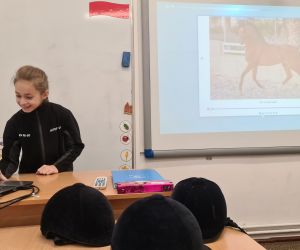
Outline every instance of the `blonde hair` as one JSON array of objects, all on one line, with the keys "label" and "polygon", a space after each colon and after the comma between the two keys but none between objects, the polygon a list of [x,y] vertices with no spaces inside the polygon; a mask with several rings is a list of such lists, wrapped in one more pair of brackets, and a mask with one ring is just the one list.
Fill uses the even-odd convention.
[{"label": "blonde hair", "polygon": [[28,65],[25,65],[18,69],[16,73],[14,78],[13,83],[16,84],[16,82],[20,80],[24,80],[31,81],[34,85],[34,86],[41,94],[43,93],[49,89],[48,78],[45,72],[39,68]]}]

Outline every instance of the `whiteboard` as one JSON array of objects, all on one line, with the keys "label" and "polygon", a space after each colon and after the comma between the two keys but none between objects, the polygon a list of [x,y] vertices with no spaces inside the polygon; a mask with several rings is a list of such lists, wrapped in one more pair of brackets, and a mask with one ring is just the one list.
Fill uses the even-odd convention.
[{"label": "whiteboard", "polygon": [[[286,80],[281,67],[286,64],[272,59],[270,55],[284,47],[294,52],[292,53],[285,51],[278,58],[286,57],[289,66],[293,67],[293,61],[300,61],[298,50],[300,42],[292,38],[300,32],[300,10],[299,1],[216,0],[212,2],[207,0],[154,0],[142,2],[142,21],[143,77],[145,132],[145,146],[143,152],[147,158],[164,157],[234,155],[300,153],[300,135],[299,130],[300,98],[299,75],[295,69]],[[227,51],[226,46],[243,46],[238,50]],[[285,32],[278,32],[279,22]],[[268,58],[268,63],[262,63],[262,58]],[[260,43],[252,42],[260,36]],[[292,72],[288,68],[286,72]]]},{"label": "whiteboard", "polygon": [[[0,1],[0,108],[1,106],[0,129],[1,138],[7,120],[20,109],[15,102],[12,78],[17,69],[23,65],[32,65],[42,68],[48,75],[50,86],[50,101],[61,104],[72,111],[79,124],[85,148],[75,163],[75,169],[115,169],[125,166],[132,167],[131,155],[132,143],[123,144],[120,138],[124,133],[131,137],[131,115],[124,114],[124,106],[127,102],[131,105],[131,68],[122,68],[121,61],[123,51],[131,51],[131,18],[122,19],[105,16],[89,16],[89,0],[51,0],[46,1],[30,0],[22,1],[14,0]],[[113,3],[130,4],[128,0],[120,0]],[[121,129],[124,122],[130,125],[128,130]],[[127,150],[126,158],[122,157]]]}]

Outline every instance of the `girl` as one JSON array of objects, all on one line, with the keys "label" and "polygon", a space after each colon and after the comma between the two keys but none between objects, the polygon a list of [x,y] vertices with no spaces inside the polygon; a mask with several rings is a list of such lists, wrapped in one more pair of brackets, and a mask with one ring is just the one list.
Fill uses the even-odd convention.
[{"label": "girl", "polygon": [[[23,66],[17,72],[13,81],[15,86],[16,102],[22,108],[7,121],[3,136],[3,142],[2,159],[0,162],[0,180],[4,180],[10,177],[19,167],[19,173],[34,173],[44,175],[55,174],[60,172],[73,170],[73,161],[79,156],[83,149],[84,145],[81,140],[79,128],[76,120],[69,110],[57,104],[48,101],[48,95],[49,93],[47,76],[43,70],[32,66]],[[21,158],[19,156],[22,149]]]}]

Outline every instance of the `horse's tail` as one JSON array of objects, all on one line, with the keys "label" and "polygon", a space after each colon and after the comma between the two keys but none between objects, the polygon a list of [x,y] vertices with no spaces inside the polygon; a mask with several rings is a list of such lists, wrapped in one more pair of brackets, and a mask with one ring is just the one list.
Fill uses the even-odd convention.
[{"label": "horse's tail", "polygon": [[285,46],[283,49],[283,55],[285,59],[284,60],[290,68],[298,74],[300,75],[300,52],[298,49],[298,48],[291,46]]}]

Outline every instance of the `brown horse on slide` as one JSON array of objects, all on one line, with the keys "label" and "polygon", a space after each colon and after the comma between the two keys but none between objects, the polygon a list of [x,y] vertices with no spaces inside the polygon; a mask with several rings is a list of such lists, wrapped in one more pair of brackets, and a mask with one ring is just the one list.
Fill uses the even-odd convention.
[{"label": "brown horse on slide", "polygon": [[257,80],[257,72],[258,66],[270,66],[278,64],[282,64],[286,75],[286,77],[283,82],[283,85],[292,78],[292,70],[300,74],[300,54],[297,48],[293,46],[287,45],[280,45],[270,44],[266,42],[264,38],[253,24],[248,23],[241,26],[239,30],[239,34],[242,41],[245,45],[245,58],[247,62],[247,65],[241,75],[239,86],[240,91],[242,94],[243,85],[243,81],[246,74],[252,70],[252,77],[256,84],[261,88],[264,86]]}]

